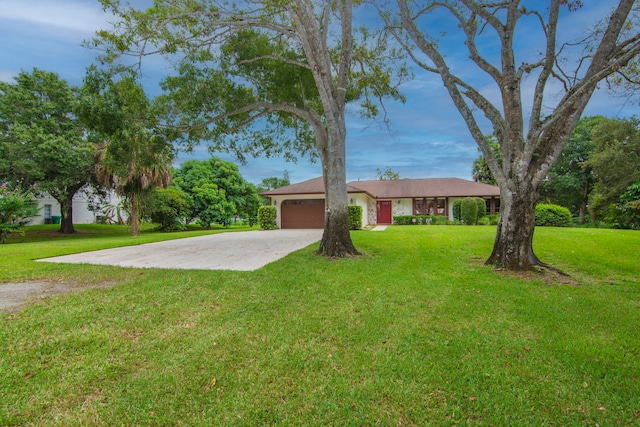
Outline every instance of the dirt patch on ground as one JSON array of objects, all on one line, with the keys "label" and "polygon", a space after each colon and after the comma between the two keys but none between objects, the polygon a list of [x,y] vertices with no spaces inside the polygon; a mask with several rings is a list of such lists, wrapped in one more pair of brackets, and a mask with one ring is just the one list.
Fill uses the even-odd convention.
[{"label": "dirt patch on ground", "polygon": [[0,311],[9,313],[18,311],[26,304],[31,301],[45,298],[51,295],[98,287],[107,287],[115,285],[115,282],[85,285],[74,282],[31,281],[29,282],[0,283]]},{"label": "dirt patch on ground", "polygon": [[548,269],[542,269],[535,271],[527,271],[515,272],[498,269],[493,269],[504,277],[518,277],[527,280],[539,280],[543,281],[548,285],[559,285],[582,286],[579,282],[570,276],[560,272]]}]

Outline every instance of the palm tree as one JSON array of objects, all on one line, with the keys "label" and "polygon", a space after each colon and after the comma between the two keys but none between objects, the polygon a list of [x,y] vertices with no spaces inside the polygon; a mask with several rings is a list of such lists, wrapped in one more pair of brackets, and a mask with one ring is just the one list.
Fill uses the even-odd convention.
[{"label": "palm tree", "polygon": [[143,194],[157,187],[165,188],[170,184],[173,153],[171,145],[163,138],[153,134],[147,129],[139,127],[122,129],[118,138],[114,138],[107,142],[99,145],[96,173],[99,183],[115,190],[118,195],[124,196],[129,204],[131,232],[133,236],[139,236],[140,201]]},{"label": "palm tree", "polygon": [[152,104],[147,97],[136,73],[129,69],[116,67],[113,69],[100,71],[95,67],[90,67],[85,78],[80,114],[101,142],[97,154],[96,175],[99,183],[115,190],[117,194],[125,197],[129,207],[131,230],[133,236],[139,236],[140,199],[143,194],[157,187],[167,188],[171,179],[171,169],[174,151],[168,140],[155,131],[158,121]]}]

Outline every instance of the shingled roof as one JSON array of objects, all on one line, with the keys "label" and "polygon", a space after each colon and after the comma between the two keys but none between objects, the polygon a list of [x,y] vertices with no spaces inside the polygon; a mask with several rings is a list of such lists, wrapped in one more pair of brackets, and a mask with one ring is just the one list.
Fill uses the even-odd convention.
[{"label": "shingled roof", "polygon": [[[415,179],[405,178],[396,180],[378,180],[354,181],[347,183],[348,193],[366,193],[375,199],[406,198],[461,197],[471,196],[476,197],[494,197],[500,195],[499,187],[482,183],[470,181],[458,178],[429,178]],[[322,176],[310,180],[271,190],[260,195],[266,196],[305,194],[324,194],[324,186]]]},{"label": "shingled roof", "polygon": [[377,199],[384,198],[398,198],[447,197],[465,197],[469,196],[478,197],[500,196],[499,187],[477,182],[456,178],[432,178],[412,179],[406,178],[395,180],[379,180],[355,181],[348,184],[356,187],[367,192]]},{"label": "shingled roof", "polygon": [[[324,183],[322,177],[312,179],[272,190],[259,194],[262,196],[289,195],[296,194],[320,194],[324,195]],[[348,193],[361,193],[365,190],[361,190],[347,183],[347,189]]]}]

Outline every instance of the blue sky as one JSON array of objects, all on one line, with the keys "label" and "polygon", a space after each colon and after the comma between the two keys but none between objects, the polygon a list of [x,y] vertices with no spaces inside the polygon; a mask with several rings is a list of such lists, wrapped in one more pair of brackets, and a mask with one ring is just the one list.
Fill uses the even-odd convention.
[{"label": "blue sky", "polygon": [[[436,76],[427,75],[416,70],[415,78],[403,85],[402,92],[408,97],[405,104],[390,102],[386,105],[390,122],[389,128],[378,121],[363,121],[355,110],[347,117],[347,180],[376,179],[376,169],[391,168],[403,178],[434,177],[455,177],[471,179],[472,161],[478,157],[478,151],[462,119]],[[86,67],[94,62],[97,52],[82,47],[82,41],[91,38],[96,30],[107,27],[110,17],[105,14],[97,0],[0,0],[0,81],[10,81],[21,71],[31,71],[34,67],[57,73],[71,84],[80,86]],[[250,158],[246,165],[240,165],[240,171],[249,182],[259,183],[264,177],[281,176],[286,169],[293,183],[321,176],[321,165],[304,159],[293,164],[277,158]],[[626,117],[640,114],[639,106],[610,96],[604,91],[598,91],[594,96],[584,115],[601,114],[614,117]],[[607,16],[607,2],[586,2],[583,10],[567,16],[561,28],[567,37],[575,37],[593,17]],[[180,154],[179,159],[209,157],[205,142],[190,155]],[[534,52],[534,48],[525,42],[521,45],[518,54],[524,57]],[[496,90],[479,81],[482,92],[489,96]],[[458,59],[454,50],[449,58],[455,63]],[[235,161],[231,156],[220,154],[225,159]],[[459,54],[467,54],[459,48]]]}]

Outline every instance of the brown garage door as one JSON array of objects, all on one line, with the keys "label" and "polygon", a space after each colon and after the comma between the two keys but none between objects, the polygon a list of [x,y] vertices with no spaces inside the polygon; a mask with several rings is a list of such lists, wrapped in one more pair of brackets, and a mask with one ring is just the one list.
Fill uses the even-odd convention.
[{"label": "brown garage door", "polygon": [[314,200],[286,200],[282,202],[281,209],[281,224],[282,228],[295,229],[324,228],[324,214],[325,206],[323,198]]}]

